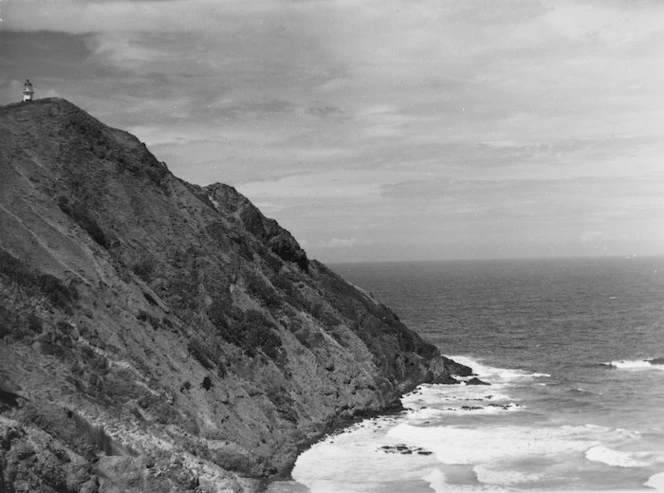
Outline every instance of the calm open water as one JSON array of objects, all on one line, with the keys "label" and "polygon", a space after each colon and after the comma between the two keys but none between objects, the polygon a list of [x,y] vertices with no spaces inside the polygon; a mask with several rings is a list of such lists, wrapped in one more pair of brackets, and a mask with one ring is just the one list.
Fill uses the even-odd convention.
[{"label": "calm open water", "polygon": [[584,259],[465,261],[334,265],[333,269],[349,281],[364,288],[393,309],[407,325],[438,346],[442,353],[470,366],[492,386],[425,386],[402,399],[409,410],[402,415],[368,420],[311,448],[300,457],[293,472],[294,481],[273,484],[270,493],[376,492],[573,491],[591,490],[664,491],[664,358],[664,328],[664,258],[633,258],[629,259]]}]

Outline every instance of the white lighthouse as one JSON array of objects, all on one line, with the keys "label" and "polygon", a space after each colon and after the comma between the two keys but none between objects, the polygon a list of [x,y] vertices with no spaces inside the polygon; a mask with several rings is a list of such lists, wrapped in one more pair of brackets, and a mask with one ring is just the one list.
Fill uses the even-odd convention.
[{"label": "white lighthouse", "polygon": [[32,101],[34,92],[33,87],[29,79],[26,79],[25,83],[24,84],[24,88],[22,92],[23,96],[23,102],[25,102]]}]

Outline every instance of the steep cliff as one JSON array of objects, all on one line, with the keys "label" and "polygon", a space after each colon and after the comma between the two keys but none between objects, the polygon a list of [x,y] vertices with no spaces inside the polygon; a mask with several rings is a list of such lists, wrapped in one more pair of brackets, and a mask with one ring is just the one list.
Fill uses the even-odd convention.
[{"label": "steep cliff", "polygon": [[406,328],[392,311],[306,255],[294,238],[228,185],[195,186],[178,179],[131,134],[108,127],[64,99],[45,99],[0,108],[0,491],[247,491],[257,488],[261,479],[287,474],[300,448],[330,429],[356,417],[390,408],[402,393],[422,382],[454,382],[452,375],[469,373],[469,369],[440,356],[437,349]]}]

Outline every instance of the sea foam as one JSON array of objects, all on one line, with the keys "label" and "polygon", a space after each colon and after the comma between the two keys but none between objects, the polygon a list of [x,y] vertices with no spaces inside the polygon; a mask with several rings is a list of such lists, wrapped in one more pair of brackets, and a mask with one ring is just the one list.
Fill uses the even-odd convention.
[{"label": "sea foam", "polygon": [[401,423],[387,431],[387,436],[396,441],[402,441],[432,451],[438,461],[444,464],[464,464],[479,465],[507,459],[524,459],[536,456],[551,457],[562,454],[581,453],[588,449],[588,430],[584,427],[547,427],[537,428],[509,425],[484,428],[449,426],[432,427],[428,426],[417,426],[406,423]]},{"label": "sea foam", "polygon": [[457,385],[430,385],[426,384],[420,386],[412,392],[402,397],[402,404],[409,412],[404,418],[408,421],[420,421],[441,418],[445,415],[462,415],[470,413],[477,415],[493,415],[508,412],[520,411],[526,408],[516,399],[500,391],[506,385],[500,384],[489,386],[471,385],[467,386]]},{"label": "sea foam", "polygon": [[[407,481],[422,481],[423,468],[437,463],[432,456],[420,454],[403,445],[403,441],[387,436],[386,430],[394,425],[394,419],[388,417],[364,421],[336,435],[330,436],[310,449],[299,457],[292,473],[293,479],[299,483],[307,486],[312,493],[385,491],[385,484]],[[400,453],[393,451],[400,447],[406,448],[410,452]],[[386,452],[384,446],[391,447]]]},{"label": "sea foam", "polygon": [[428,474],[422,477],[422,479],[428,482],[431,489],[436,493],[446,493],[448,490],[448,485],[446,481],[447,479],[445,475],[441,470],[435,469]]},{"label": "sea foam", "polygon": [[586,451],[585,456],[589,460],[606,464],[610,466],[621,467],[644,467],[650,464],[636,457],[641,456],[645,454],[634,454],[627,452],[613,450],[602,446],[598,446],[590,448]]},{"label": "sea foam", "polygon": [[471,367],[476,375],[492,384],[507,383],[524,380],[525,379],[550,378],[551,374],[536,372],[528,372],[524,370],[518,369],[496,368],[482,363],[467,356],[460,355],[450,356],[450,358],[464,365]]},{"label": "sea foam", "polygon": [[654,489],[657,491],[664,491],[664,472],[651,476],[645,484],[643,485]]},{"label": "sea foam", "polygon": [[620,360],[600,363],[603,365],[622,370],[655,370],[664,371],[664,364],[660,363],[663,358],[653,358],[655,359],[631,360]]},{"label": "sea foam", "polygon": [[522,483],[537,481],[541,476],[509,470],[501,470],[491,469],[484,466],[475,466],[473,469],[479,482],[490,485],[502,485],[507,486]]}]

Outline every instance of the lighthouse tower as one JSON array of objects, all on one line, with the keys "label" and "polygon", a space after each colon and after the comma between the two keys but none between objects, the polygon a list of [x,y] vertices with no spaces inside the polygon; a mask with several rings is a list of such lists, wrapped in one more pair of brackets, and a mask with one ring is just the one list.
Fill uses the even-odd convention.
[{"label": "lighthouse tower", "polygon": [[24,88],[22,92],[23,96],[23,102],[25,102],[32,101],[34,92],[33,87],[29,79],[26,79],[25,83],[24,84]]}]

